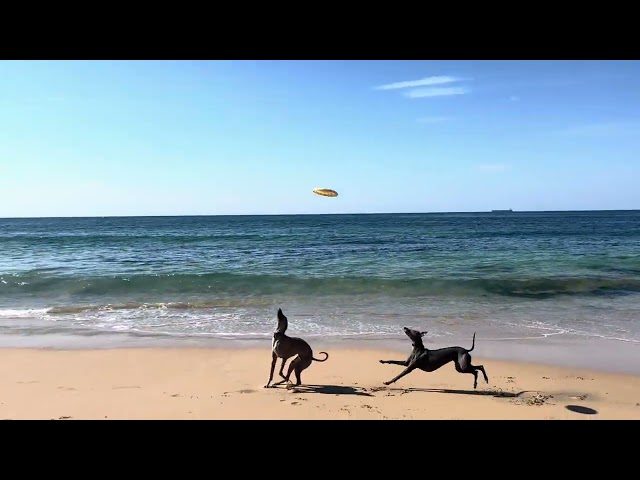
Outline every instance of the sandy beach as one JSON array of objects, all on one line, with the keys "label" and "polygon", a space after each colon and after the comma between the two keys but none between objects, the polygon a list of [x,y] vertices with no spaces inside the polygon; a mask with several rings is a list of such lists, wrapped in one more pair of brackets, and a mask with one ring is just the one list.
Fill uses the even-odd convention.
[{"label": "sandy beach", "polygon": [[475,357],[474,364],[484,364],[489,376],[488,385],[480,378],[477,390],[473,390],[473,376],[457,374],[451,364],[434,373],[414,372],[389,387],[382,385],[401,371],[401,367],[379,363],[379,359],[405,359],[405,353],[389,350],[331,348],[328,362],[314,364],[303,373],[304,386],[290,389],[283,387],[264,389],[270,366],[269,347],[244,349],[206,348],[162,348],[81,350],[0,349],[0,419],[379,419],[640,419],[640,377],[614,373],[513,362]]},{"label": "sandy beach", "polygon": [[[0,419],[410,420],[421,419],[640,420],[640,190],[636,185],[640,168],[638,127],[640,62],[631,61],[367,60],[363,61],[213,60],[165,61],[0,61],[1,124],[0,227]],[[565,435],[557,449],[549,447],[550,431],[538,442],[517,428],[486,443],[488,428],[464,437],[453,428],[450,442],[428,428],[413,434],[426,440],[410,445],[411,436],[371,435],[376,444],[405,449],[361,462],[405,466],[416,458],[423,470],[439,460],[435,446],[455,451],[461,476],[489,467],[513,474],[506,462],[518,457],[523,470],[557,455],[580,464],[601,454],[586,435]],[[339,450],[334,437],[323,443],[313,431],[269,429],[259,448],[276,456],[306,455],[312,471],[362,450],[362,433]],[[305,340],[323,363],[315,363],[289,382],[267,389],[275,332]],[[205,460],[217,462],[210,475],[231,465],[239,475],[254,457],[245,446],[248,435],[221,436],[211,427]],[[418,338],[407,328],[421,332],[425,349],[462,348],[424,354],[431,368],[448,358],[452,362],[431,373],[417,369],[394,383]],[[92,448],[109,461],[138,454],[113,442],[109,451]],[[214,445],[223,441],[235,448],[244,460],[231,463]],[[196,442],[195,436],[159,435],[164,442]],[[327,444],[331,452],[317,457],[315,447]],[[485,456],[474,449],[483,442],[492,448]],[[170,449],[161,460],[183,460]],[[515,446],[518,452],[510,456],[501,446]],[[281,381],[279,359],[273,381]]]}]

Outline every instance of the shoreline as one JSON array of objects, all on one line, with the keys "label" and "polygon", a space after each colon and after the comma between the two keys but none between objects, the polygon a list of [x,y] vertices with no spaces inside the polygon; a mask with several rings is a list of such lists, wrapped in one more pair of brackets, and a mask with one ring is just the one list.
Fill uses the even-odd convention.
[{"label": "shoreline", "polygon": [[[484,340],[478,337],[472,356],[494,361],[510,362],[550,367],[582,369],[606,373],[640,376],[640,344],[615,340],[596,338],[587,338],[566,334],[541,337]],[[270,351],[270,337],[245,339],[241,338],[157,336],[140,336],[100,333],[92,335],[0,335],[0,352],[10,350],[56,351],[165,350],[253,350]],[[407,356],[411,348],[410,342],[404,338],[392,338],[326,337],[304,336],[315,351],[330,349],[342,351],[388,351]],[[425,340],[426,347],[434,349],[452,345],[470,346],[465,341],[446,343],[445,339]]]},{"label": "shoreline", "polygon": [[[488,385],[480,374],[477,389],[473,389],[473,376],[457,373],[451,363],[432,373],[415,371],[388,387],[383,384],[401,372],[403,367],[378,363],[380,359],[405,359],[407,351],[361,348],[334,348],[327,362],[315,363],[303,372],[303,386],[294,388],[263,388],[268,378],[271,357],[269,348],[151,348],[84,349],[66,350],[7,348],[0,349],[0,387],[3,393],[0,408],[0,418],[11,419],[398,419],[640,419],[640,376],[491,359],[474,355],[474,365],[483,364],[489,377]],[[278,379],[279,360],[273,378]],[[313,351],[323,350],[319,344]]]}]

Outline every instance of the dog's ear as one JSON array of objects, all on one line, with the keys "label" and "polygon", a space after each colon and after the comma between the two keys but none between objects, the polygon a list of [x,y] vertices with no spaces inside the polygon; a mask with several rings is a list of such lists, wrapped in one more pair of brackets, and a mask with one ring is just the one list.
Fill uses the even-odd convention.
[{"label": "dog's ear", "polygon": [[422,337],[426,335],[428,332],[429,331],[423,331],[425,332],[420,332],[420,336]]}]

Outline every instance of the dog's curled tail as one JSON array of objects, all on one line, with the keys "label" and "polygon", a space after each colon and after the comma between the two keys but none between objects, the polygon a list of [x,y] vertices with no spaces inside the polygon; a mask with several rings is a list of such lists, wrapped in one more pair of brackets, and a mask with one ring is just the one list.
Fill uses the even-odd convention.
[{"label": "dog's curled tail", "polygon": [[312,357],[312,360],[318,362],[325,362],[329,357],[328,353],[324,352],[318,352],[325,355],[325,358],[322,360],[318,359],[314,357]]},{"label": "dog's curled tail", "polygon": [[473,351],[473,350],[475,346],[475,339],[476,333],[475,331],[473,335],[472,346],[468,351],[469,352]]}]

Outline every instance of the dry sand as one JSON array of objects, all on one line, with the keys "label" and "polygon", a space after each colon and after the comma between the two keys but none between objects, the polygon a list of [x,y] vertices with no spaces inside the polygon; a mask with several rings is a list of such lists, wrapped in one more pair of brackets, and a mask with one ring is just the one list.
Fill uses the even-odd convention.
[{"label": "dry sand", "polygon": [[403,367],[379,364],[378,359],[404,359],[406,354],[391,351],[331,349],[328,362],[315,363],[302,374],[306,386],[290,389],[284,387],[264,389],[270,366],[269,346],[259,349],[178,349],[48,350],[0,349],[0,419],[430,419],[640,419],[640,377],[625,375],[474,358],[474,364],[484,364],[489,376],[489,385],[480,377],[477,390],[473,390],[473,376],[457,374],[451,363],[435,373],[414,372],[387,388],[382,383],[398,374]]}]

